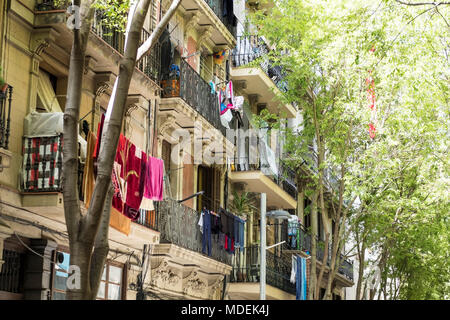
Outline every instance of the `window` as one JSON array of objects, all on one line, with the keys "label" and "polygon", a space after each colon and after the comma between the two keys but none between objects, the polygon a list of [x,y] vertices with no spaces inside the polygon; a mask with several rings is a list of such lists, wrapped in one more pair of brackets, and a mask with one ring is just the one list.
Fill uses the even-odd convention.
[{"label": "window", "polygon": [[68,273],[70,257],[68,253],[59,251],[55,253],[54,262],[55,262],[54,267],[53,287],[52,300],[65,300],[66,294],[66,285],[68,277]]},{"label": "window", "polygon": [[[118,263],[108,261],[105,265],[102,276],[98,292],[97,299],[106,300],[120,300],[122,296],[123,270],[123,266]],[[68,271],[70,263],[70,254],[62,251],[55,252],[54,258],[54,263],[52,287],[52,300],[66,300],[66,285],[68,277]]]},{"label": "window", "polygon": [[122,292],[121,287],[122,289],[123,268],[111,263],[112,262],[107,262],[104,268],[98,292],[97,299],[106,300],[120,300]]},{"label": "window", "polygon": [[24,254],[13,250],[3,249],[3,259],[4,261],[3,265],[0,265],[0,300],[7,299],[18,299],[22,298],[23,288],[24,266]]}]

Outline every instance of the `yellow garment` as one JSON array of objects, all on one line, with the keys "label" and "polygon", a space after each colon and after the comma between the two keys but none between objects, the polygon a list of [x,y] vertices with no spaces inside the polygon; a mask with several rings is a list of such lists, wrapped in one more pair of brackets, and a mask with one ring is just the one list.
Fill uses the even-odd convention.
[{"label": "yellow garment", "polygon": [[111,208],[110,219],[110,226],[122,233],[126,234],[128,236],[130,232],[131,226],[131,220],[127,217],[117,210],[113,208]]},{"label": "yellow garment", "polygon": [[84,202],[87,209],[89,207],[95,184],[94,167],[93,155],[95,148],[96,142],[96,138],[94,134],[90,131],[89,131],[87,139],[86,157],[83,175],[83,181],[82,190],[84,197]]}]

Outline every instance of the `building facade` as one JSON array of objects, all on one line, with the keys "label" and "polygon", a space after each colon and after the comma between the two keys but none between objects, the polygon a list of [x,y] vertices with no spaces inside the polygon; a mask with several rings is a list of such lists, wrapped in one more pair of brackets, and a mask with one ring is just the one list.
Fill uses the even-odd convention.
[{"label": "building facade", "polygon": [[[253,116],[265,109],[294,120],[299,112],[295,106],[281,102],[277,96],[287,89],[282,80],[282,72],[267,61],[257,66],[248,64],[270,49],[258,35],[243,36],[245,13],[256,8],[252,1],[183,0],[154,49],[138,61],[131,82],[121,134],[139,149],[164,163],[164,199],[142,207],[136,221],[112,213],[109,234],[110,248],[97,299],[256,299],[259,288],[258,214],[238,213],[233,205],[233,194],[267,194],[267,210],[286,209],[308,227],[303,208],[307,202],[296,182],[296,175],[283,165],[282,139],[273,134],[258,142],[256,151],[244,136],[227,134],[227,129],[250,129]],[[72,32],[67,26],[67,6],[44,0],[10,0],[0,4],[0,55],[1,77],[6,84],[0,93],[0,154],[1,158],[0,179],[0,299],[64,299],[70,259],[60,180],[63,139],[60,123],[66,100]],[[89,161],[89,133],[96,135],[109,101],[124,47],[124,33],[105,24],[102,12],[97,11],[89,39],[83,79],[79,137],[79,197],[82,210],[88,207],[85,172]],[[295,299],[295,287],[289,280],[293,252],[307,256],[308,247],[305,239],[305,247],[277,247],[267,253],[267,294],[269,299]],[[199,220],[205,210],[219,218],[225,213],[246,224],[238,246],[232,250],[223,242],[224,230],[213,232],[208,249]],[[148,38],[170,5],[169,1],[153,0],[142,33],[142,42]],[[217,93],[231,84],[240,107],[221,115]],[[274,220],[267,225],[268,245],[287,239],[287,224]],[[351,285],[352,278],[343,271],[338,277],[335,295],[342,297],[342,288]]]}]

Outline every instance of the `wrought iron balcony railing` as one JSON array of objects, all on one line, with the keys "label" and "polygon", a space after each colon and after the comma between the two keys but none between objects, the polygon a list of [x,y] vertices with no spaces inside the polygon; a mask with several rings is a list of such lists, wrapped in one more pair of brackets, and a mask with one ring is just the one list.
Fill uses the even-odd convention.
[{"label": "wrought iron balcony railing", "polygon": [[[189,250],[204,254],[202,253],[202,234],[199,229],[198,222],[200,213],[173,200],[165,200],[160,202],[156,202],[156,209],[158,217],[158,229],[160,232],[160,243],[171,243]],[[213,234],[211,244],[211,258],[226,264],[231,265],[231,259],[232,255],[219,245],[218,236]]]},{"label": "wrought iron balcony railing", "polygon": [[256,35],[249,35],[245,36],[237,36],[237,43],[232,52],[232,63],[233,67],[239,67],[248,65],[253,62],[259,66],[269,77],[282,92],[287,92],[287,84],[284,79],[285,75],[281,67],[273,64],[267,56],[270,50],[263,38]]},{"label": "wrought iron balcony railing", "polygon": [[[311,255],[311,248],[312,236],[305,230],[304,226],[298,223],[288,223],[287,221],[283,221],[282,226],[282,240],[287,241],[282,247],[283,250],[299,250]],[[340,256],[340,265],[338,272],[346,277],[353,282],[353,263],[347,259],[346,260],[342,254]],[[317,245],[316,257],[319,261],[323,261],[324,255],[324,242],[317,239],[316,237]],[[331,242],[328,249],[328,256],[327,263],[329,266],[331,262],[332,246]]]},{"label": "wrought iron balcony railing", "polygon": [[221,0],[204,0],[213,11],[217,17],[218,17],[228,30],[233,36],[234,37],[236,37],[237,32],[237,28],[233,24],[233,20],[236,19],[233,13],[234,12],[228,12],[227,7],[226,9],[225,1]]},{"label": "wrought iron balcony railing", "polygon": [[4,85],[3,91],[0,87],[0,148],[8,149],[10,133],[11,107],[12,101],[13,87],[8,85]]},{"label": "wrought iron balcony railing", "polygon": [[[292,169],[288,168],[285,164],[281,163],[277,164],[275,163],[271,164],[277,168],[277,173],[268,163],[269,159],[263,161],[261,157],[264,157],[260,151],[260,147],[258,147],[251,151],[246,151],[249,156],[239,157],[235,156],[234,161],[234,166],[231,168],[235,171],[257,171],[261,170],[265,174],[267,175],[294,199],[297,199],[298,191],[297,192],[296,173]],[[259,139],[257,145],[259,145]]]},{"label": "wrought iron balcony railing", "polygon": [[[260,248],[256,246],[246,247],[236,259],[236,263],[234,263],[232,271],[230,275],[230,282],[260,282]],[[295,284],[290,282],[291,266],[292,268],[291,262],[286,260],[282,256],[278,256],[271,252],[266,252],[266,283],[272,286],[294,295],[296,294]]]},{"label": "wrought iron balcony railing", "polygon": [[[124,52],[125,36],[123,32],[117,28],[113,28],[103,22],[104,14],[98,10],[95,13],[94,20],[92,26],[92,32],[99,37],[113,49],[122,55]],[[151,52],[145,55],[137,62],[136,67],[146,75],[146,76],[154,81],[159,81],[160,73],[160,44],[156,43]],[[50,11],[54,10],[65,11],[69,4],[69,1],[62,1],[57,3],[53,0],[43,0],[36,4],[36,11]],[[143,28],[141,38],[141,44],[149,37],[151,33]]]},{"label": "wrought iron balcony railing", "polygon": [[158,215],[156,211],[151,211],[140,209],[140,215],[138,219],[134,221],[134,222],[151,229],[158,231]]},{"label": "wrought iron balcony railing", "polygon": [[201,115],[225,136],[226,136],[226,129],[222,124],[220,120],[219,108],[216,96],[211,91],[211,87],[187,62],[182,59],[179,68],[179,76],[174,75],[174,79],[162,79],[162,98],[179,97],[183,99],[188,104]]}]

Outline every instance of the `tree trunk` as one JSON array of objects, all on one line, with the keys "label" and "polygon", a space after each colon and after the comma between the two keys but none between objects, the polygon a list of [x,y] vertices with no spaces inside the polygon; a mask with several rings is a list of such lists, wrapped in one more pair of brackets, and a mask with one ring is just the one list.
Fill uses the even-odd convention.
[{"label": "tree trunk", "polygon": [[[87,239],[80,238],[80,231],[83,226],[83,217],[81,213],[77,187],[78,183],[78,122],[82,90],[85,55],[94,11],[92,7],[92,1],[83,1],[80,10],[80,18],[83,22],[80,29],[74,29],[73,36],[73,41],[70,59],[67,95],[67,99],[64,114],[64,125],[63,129],[64,139],[62,173],[63,171],[63,188],[64,210],[66,224],[69,237],[70,256],[70,265],[79,267],[80,273],[74,275],[80,279],[80,288],[68,288],[67,293],[67,299],[87,299],[90,295],[89,275],[90,267],[90,257],[93,243]],[[74,4],[80,6],[80,1],[75,1]]]},{"label": "tree trunk", "polygon": [[317,283],[317,272],[316,274],[317,266],[317,244],[316,240],[318,219],[317,218],[317,192],[315,192],[312,197],[311,211],[310,214],[312,234],[311,237],[311,256],[310,273],[309,282],[310,284],[308,288],[308,300],[314,300],[318,297],[315,295]]},{"label": "tree trunk", "polygon": [[362,286],[364,279],[365,255],[366,248],[366,244],[363,237],[360,250],[359,235],[356,236],[357,244],[358,256],[359,264],[358,277],[358,281],[356,291],[356,300],[362,300],[361,292]]},{"label": "tree trunk", "polygon": [[329,238],[329,233],[326,233],[325,239],[324,254],[322,262],[322,265],[320,270],[318,279],[318,283],[316,287],[316,297],[319,297],[320,295],[320,290],[321,284],[327,263],[328,258]]}]

